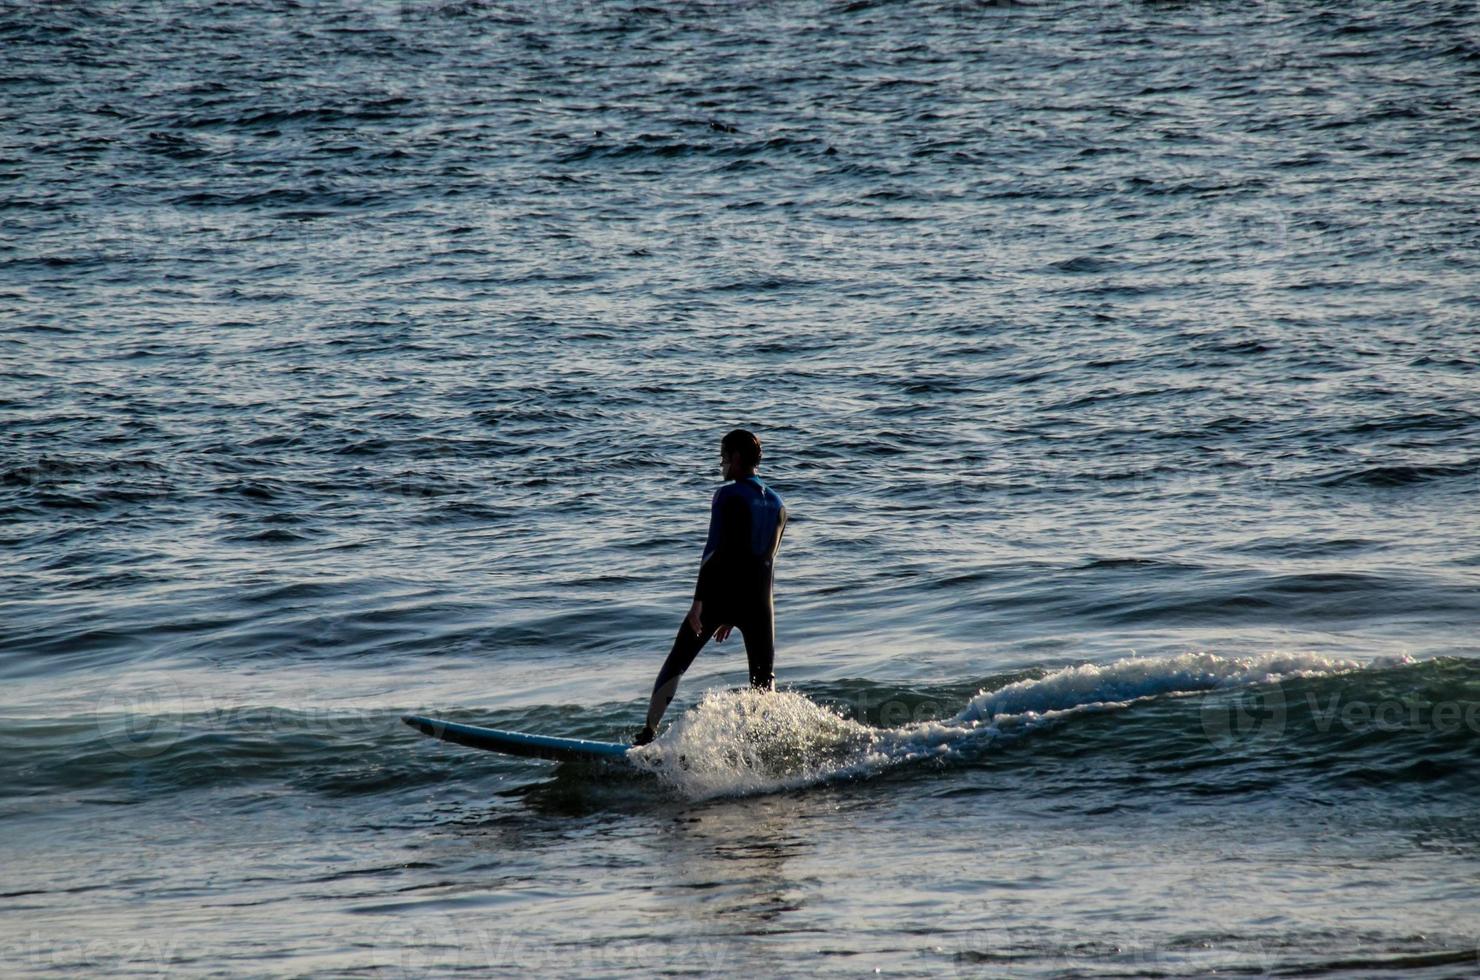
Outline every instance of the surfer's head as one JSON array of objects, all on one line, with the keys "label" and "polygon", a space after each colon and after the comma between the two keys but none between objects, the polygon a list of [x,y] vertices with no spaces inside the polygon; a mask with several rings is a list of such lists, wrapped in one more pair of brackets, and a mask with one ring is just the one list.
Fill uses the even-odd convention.
[{"label": "surfer's head", "polygon": [[754,472],[762,457],[761,442],[751,431],[736,428],[725,435],[721,444],[721,470],[723,478],[727,480],[747,476]]}]

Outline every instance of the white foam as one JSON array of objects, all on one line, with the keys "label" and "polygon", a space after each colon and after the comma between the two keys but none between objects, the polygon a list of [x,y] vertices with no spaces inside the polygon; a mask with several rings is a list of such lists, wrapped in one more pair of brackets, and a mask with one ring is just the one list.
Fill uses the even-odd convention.
[{"label": "white foam", "polygon": [[1274,653],[1250,657],[1225,657],[1207,653],[1188,653],[1170,657],[1130,657],[1108,663],[1068,667],[980,692],[953,718],[878,730],[850,720],[794,691],[710,691],[653,743],[634,752],[632,758],[690,799],[753,794],[798,787],[836,778],[867,774],[902,762],[949,753],[967,743],[1008,731],[1024,731],[1080,713],[1115,710],[1145,699],[1342,673],[1370,666],[1392,666],[1413,662],[1405,656],[1372,664],[1311,654]]},{"label": "white foam", "polygon": [[1202,651],[1169,657],[1128,657],[1104,665],[1088,664],[1054,670],[1042,677],[1015,682],[996,689],[981,691],[953,720],[960,724],[974,724],[1003,716],[1059,711],[1099,704],[1124,704],[1144,698],[1177,693],[1191,693],[1356,670],[1364,666],[1358,661],[1298,653],[1274,653],[1250,657],[1223,657]]},{"label": "white foam", "polygon": [[793,691],[710,691],[655,742],[632,753],[632,758],[687,796],[697,799],[720,795],[745,795],[811,784],[867,763],[879,731],[849,720]]}]

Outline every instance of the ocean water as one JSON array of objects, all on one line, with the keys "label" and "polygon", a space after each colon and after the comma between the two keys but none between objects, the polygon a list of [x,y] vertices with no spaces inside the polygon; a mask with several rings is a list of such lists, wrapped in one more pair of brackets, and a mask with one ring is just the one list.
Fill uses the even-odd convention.
[{"label": "ocean water", "polygon": [[[0,6],[0,975],[395,976],[1480,976],[1480,56],[1480,14],[1473,2],[762,2],[72,1]],[[403,712],[588,739],[630,738],[692,589],[723,432],[754,428],[792,518],[777,562],[778,695],[747,693],[741,637],[707,648],[684,681],[661,738],[623,769],[514,760],[426,740],[398,722]]]}]

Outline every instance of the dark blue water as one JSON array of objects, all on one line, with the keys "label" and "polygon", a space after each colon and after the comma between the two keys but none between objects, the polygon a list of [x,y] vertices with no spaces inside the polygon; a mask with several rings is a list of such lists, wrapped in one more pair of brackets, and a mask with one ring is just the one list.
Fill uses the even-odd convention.
[{"label": "dark blue water", "polygon": [[[0,4],[0,852],[0,972],[214,975],[685,974],[964,976],[1479,975],[1480,751],[1480,18],[1473,3],[694,3],[184,2]],[[701,655],[637,772],[518,761],[425,741],[397,721],[403,711],[591,739],[630,737],[693,586],[721,434],[750,426],[792,515],[777,567],[779,698],[746,696],[740,636]]]}]

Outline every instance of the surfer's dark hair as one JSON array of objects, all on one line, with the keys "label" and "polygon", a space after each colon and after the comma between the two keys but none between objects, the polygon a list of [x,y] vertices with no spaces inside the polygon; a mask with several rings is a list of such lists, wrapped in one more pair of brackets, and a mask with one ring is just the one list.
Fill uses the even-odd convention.
[{"label": "surfer's dark hair", "polygon": [[744,429],[735,429],[725,435],[721,444],[721,451],[727,457],[732,454],[736,453],[740,454],[742,464],[748,468],[754,468],[760,461],[762,457],[761,442],[752,432]]}]

